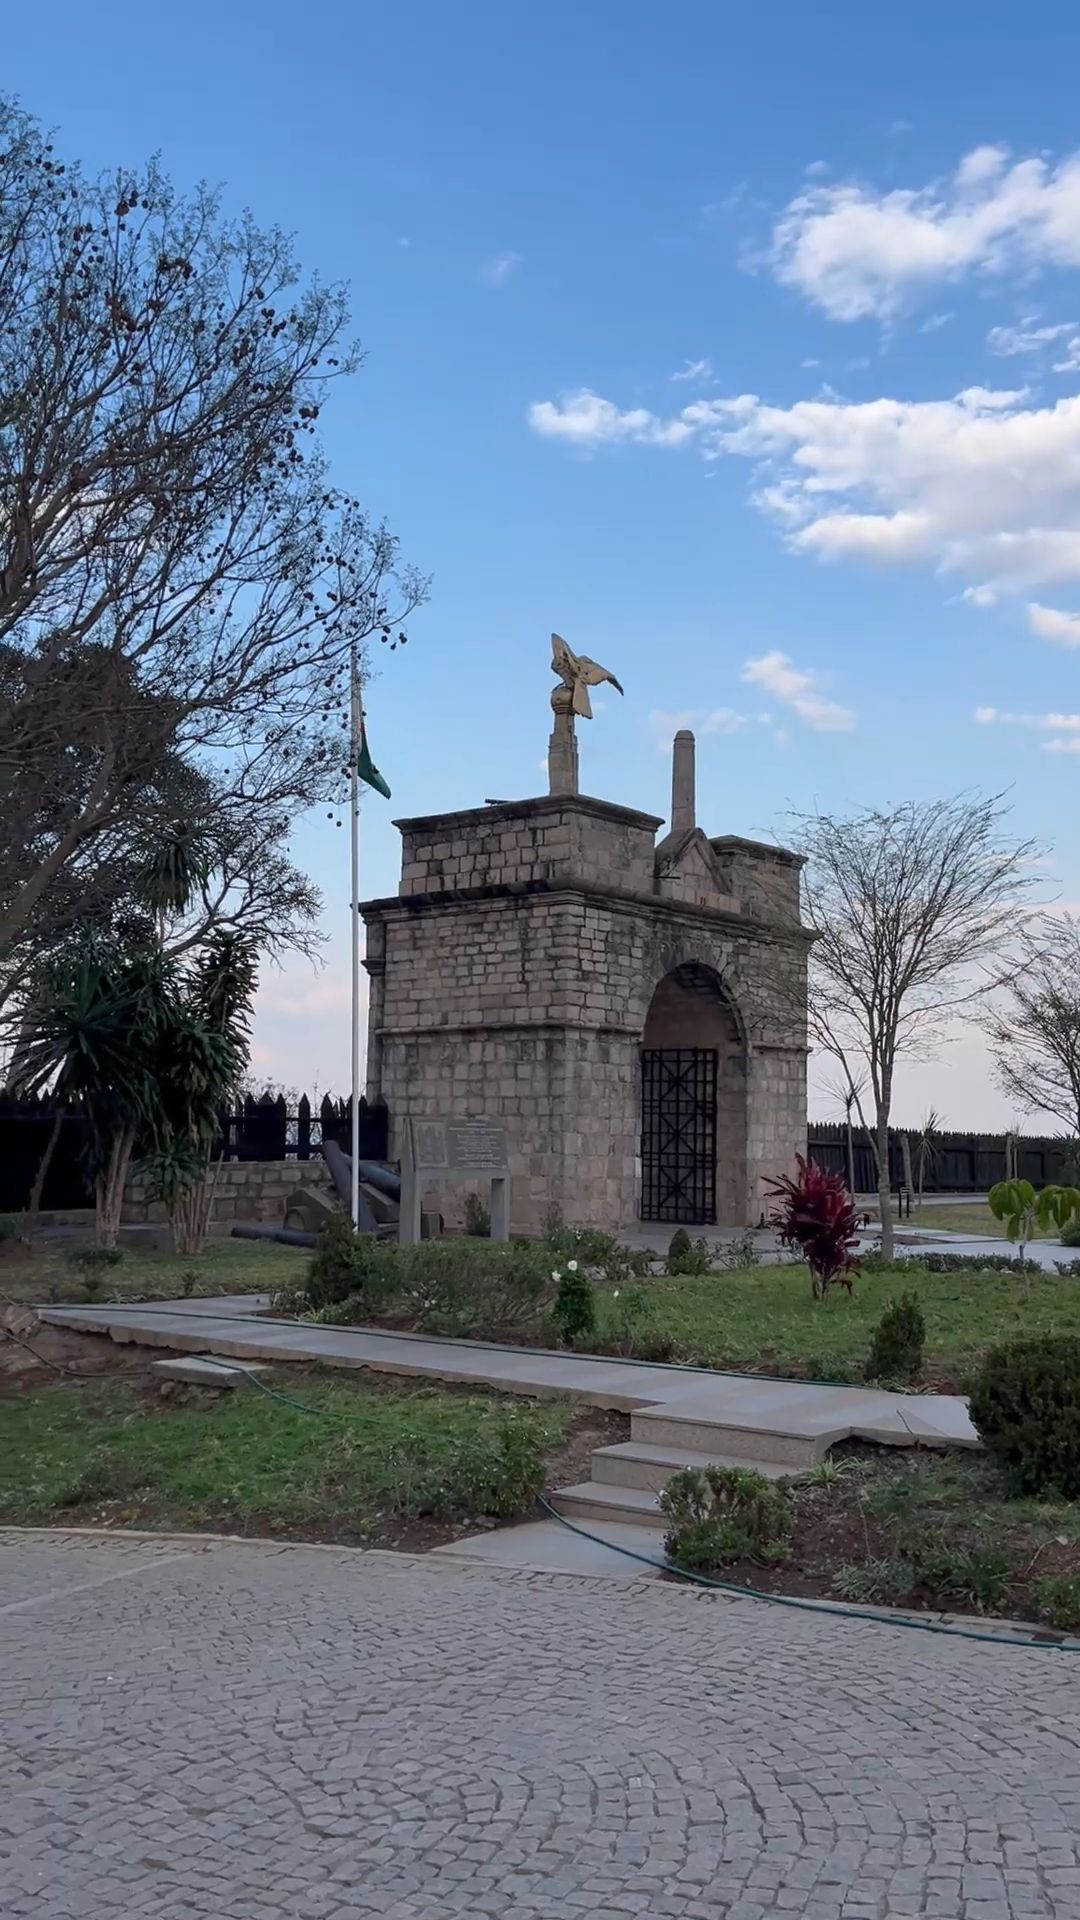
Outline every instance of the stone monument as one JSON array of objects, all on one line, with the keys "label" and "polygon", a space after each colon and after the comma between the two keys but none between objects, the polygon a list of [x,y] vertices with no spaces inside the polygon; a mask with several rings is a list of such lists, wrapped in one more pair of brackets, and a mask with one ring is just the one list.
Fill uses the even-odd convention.
[{"label": "stone monument", "polygon": [[400,1244],[414,1244],[421,1239],[424,1189],[450,1180],[488,1183],[490,1190],[489,1210],[491,1239],[506,1242],[510,1236],[510,1187],[507,1134],[504,1124],[483,1119],[407,1119],[401,1131],[401,1169],[402,1177],[399,1234]]},{"label": "stone monument", "polygon": [[[811,937],[800,921],[799,856],[775,846],[730,835],[708,835],[696,822],[693,734],[675,735],[670,831],[652,814],[580,794],[575,718],[591,716],[588,687],[617,680],[555,635],[548,795],[401,821],[402,869],[398,895],[364,904],[370,982],[368,1096],[389,1106],[392,1154],[405,1157],[412,1123],[445,1114],[502,1125],[506,1136],[514,1231],[539,1232],[551,1217],[618,1230],[644,1219],[701,1226],[754,1223],[764,1208],[768,1179],[789,1170],[806,1141],[806,961]],[[425,1172],[449,1221],[461,1199]]]}]

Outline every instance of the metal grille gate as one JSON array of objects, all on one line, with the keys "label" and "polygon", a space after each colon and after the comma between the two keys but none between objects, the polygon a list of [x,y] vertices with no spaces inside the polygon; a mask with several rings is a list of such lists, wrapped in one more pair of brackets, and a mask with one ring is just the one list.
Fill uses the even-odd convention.
[{"label": "metal grille gate", "polygon": [[665,1222],[713,1224],[716,1219],[716,1135],[717,1051],[703,1049],[647,1049],[642,1051],[642,1219]]}]

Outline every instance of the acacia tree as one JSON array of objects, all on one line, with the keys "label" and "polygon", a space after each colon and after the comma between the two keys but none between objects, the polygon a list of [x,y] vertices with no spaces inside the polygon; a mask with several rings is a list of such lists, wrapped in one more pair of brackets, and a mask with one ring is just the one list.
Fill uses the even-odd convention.
[{"label": "acacia tree", "polygon": [[[889,1128],[897,1060],[933,1047],[949,1017],[972,1007],[988,988],[1022,926],[1034,845],[1008,836],[1002,796],[962,795],[935,802],[909,801],[891,810],[865,809],[846,817],[810,814],[796,816],[796,841],[807,860],[804,878],[804,913],[816,937],[810,959],[810,1032],[814,1043],[836,1060],[871,1141],[877,1176],[883,1252],[891,1256],[894,1244],[889,1162]],[[866,1075],[873,1110],[867,1124],[858,1084]]]},{"label": "acacia tree", "polygon": [[13,104],[0,104],[0,964],[81,860],[131,818],[169,752],[209,769],[228,799],[287,815],[337,789],[346,743],[338,724],[350,662],[375,634],[395,645],[401,622],[425,595],[425,582],[400,566],[394,538],[330,483],[314,434],[329,383],[358,366],[341,287],[299,283],[289,244],[279,232],[225,219],[212,192],[176,195],[156,165],[95,180],[64,164],[35,123]]},{"label": "acacia tree", "polygon": [[1052,1115],[1075,1138],[1080,1138],[1080,920],[1064,914],[1058,919],[1044,918],[1025,929],[1020,939],[1020,964],[1010,979],[1005,994],[988,1008],[986,1026],[1000,1089],[1026,1110]]}]

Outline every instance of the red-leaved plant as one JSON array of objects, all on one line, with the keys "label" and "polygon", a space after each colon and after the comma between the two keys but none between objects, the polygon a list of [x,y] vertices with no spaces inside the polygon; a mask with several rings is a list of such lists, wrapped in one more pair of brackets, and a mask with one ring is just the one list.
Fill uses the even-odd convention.
[{"label": "red-leaved plant", "polygon": [[823,1299],[831,1285],[842,1285],[851,1293],[857,1240],[855,1203],[840,1176],[798,1156],[796,1178],[780,1177],[769,1184],[778,1203],[769,1218],[784,1244],[799,1249],[810,1267],[814,1299]]}]

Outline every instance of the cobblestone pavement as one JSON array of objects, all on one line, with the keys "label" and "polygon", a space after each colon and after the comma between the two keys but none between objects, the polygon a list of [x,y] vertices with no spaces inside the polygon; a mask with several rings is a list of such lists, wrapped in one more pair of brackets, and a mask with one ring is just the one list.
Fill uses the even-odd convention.
[{"label": "cobblestone pavement", "polygon": [[509,1915],[514,1920],[622,1920],[634,1916],[887,1920],[916,1913],[973,1920],[1080,1916],[1080,1663],[1061,1653],[986,1646],[658,1586],[522,1573],[299,1547],[28,1537],[0,1536],[0,1911],[6,1920],[123,1915],[172,1920],[345,1920],[373,1914],[403,1920]]}]

